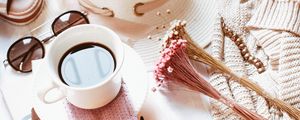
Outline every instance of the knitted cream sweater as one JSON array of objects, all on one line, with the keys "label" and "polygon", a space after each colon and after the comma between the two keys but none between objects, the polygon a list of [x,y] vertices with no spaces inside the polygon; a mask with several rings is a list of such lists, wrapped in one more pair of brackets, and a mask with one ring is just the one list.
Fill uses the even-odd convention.
[{"label": "knitted cream sweater", "polygon": [[[300,25],[300,1],[294,0],[242,0],[240,1],[226,0],[224,1],[220,1],[219,14],[216,21],[211,43],[210,51],[214,57],[224,62],[227,66],[240,75],[247,76],[252,80],[256,82],[268,91],[288,103],[300,109]],[[285,113],[280,112],[273,108],[270,108],[264,99],[260,96],[256,95],[256,93],[243,87],[238,83],[229,81],[226,77],[218,73],[212,73],[211,75],[210,82],[224,95],[234,100],[238,103],[268,119],[292,119]],[[226,24],[231,29],[243,37],[252,55],[262,60],[267,69],[264,73],[258,74],[254,66],[244,61],[237,46],[228,38],[224,37],[220,23],[220,17],[223,17]],[[241,119],[231,110],[217,101],[211,100],[212,111],[215,119],[219,120],[228,119]]]}]

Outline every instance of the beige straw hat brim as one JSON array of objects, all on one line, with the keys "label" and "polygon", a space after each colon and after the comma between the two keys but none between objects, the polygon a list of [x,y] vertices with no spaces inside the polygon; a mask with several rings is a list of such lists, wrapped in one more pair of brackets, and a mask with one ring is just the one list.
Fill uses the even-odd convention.
[{"label": "beige straw hat brim", "polygon": [[[144,1],[142,0],[109,0],[98,2],[95,0],[91,0],[96,6],[101,7],[107,7],[113,10],[115,14],[115,17],[126,20],[138,23],[146,24],[151,26],[155,26],[168,25],[172,20],[176,19],[187,20],[187,28],[186,28],[188,32],[191,36],[200,46],[204,47],[209,44],[210,38],[212,32],[213,26],[217,13],[217,5],[215,0],[168,0],[162,5],[149,12],[146,13],[142,16],[135,16],[132,11],[134,4]],[[152,40],[148,40],[146,35],[143,39],[135,40],[131,43],[131,47],[133,47],[141,56],[150,71],[153,70],[154,65],[160,55],[159,52],[161,49],[161,41],[158,41],[158,38],[164,35],[165,31],[156,32],[155,30],[148,35],[152,35]],[[159,10],[162,14],[162,17],[157,17],[156,14]],[[171,15],[165,13],[167,9],[171,9]],[[148,2],[150,0],[143,0]]]},{"label": "beige straw hat brim", "polygon": [[[167,22],[173,21],[171,20],[176,19],[186,20],[188,24],[187,25],[187,31],[191,36],[200,46],[204,47],[208,45],[210,41],[211,34],[213,29],[213,26],[217,13],[216,3],[212,0],[171,0],[156,10],[149,13],[145,16],[144,20],[139,20],[152,25],[168,24],[163,21],[157,17],[152,17],[156,15],[156,11],[164,11],[168,9],[172,10],[172,15],[167,17]],[[162,41],[158,41],[158,37],[164,36],[165,32],[161,33],[153,36],[154,37],[150,40],[146,38],[135,41],[132,46],[141,56],[149,71],[152,71],[156,61],[157,61],[160,54],[161,47]]]}]

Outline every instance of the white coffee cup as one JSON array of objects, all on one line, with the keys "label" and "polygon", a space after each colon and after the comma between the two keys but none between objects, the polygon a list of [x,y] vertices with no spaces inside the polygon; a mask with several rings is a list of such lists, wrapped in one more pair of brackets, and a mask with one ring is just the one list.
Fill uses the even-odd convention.
[{"label": "white coffee cup", "polygon": [[[98,25],[89,24],[85,25],[81,25],[73,27],[69,29],[58,35],[51,45],[49,49],[46,54],[45,60],[45,64],[47,67],[47,71],[52,81],[41,89],[37,93],[40,100],[47,104],[54,103],[64,98],[75,106],[86,109],[92,109],[100,107],[106,105],[116,97],[120,89],[121,85],[121,75],[120,71],[123,63],[124,57],[124,53],[123,44],[120,39],[118,35],[114,32],[106,27]],[[63,83],[59,76],[58,69],[60,60],[64,53],[74,46],[82,43],[86,43],[88,42],[99,43],[106,46],[111,50],[115,57],[116,67],[113,73],[106,79],[96,84],[89,87],[72,87],[67,85]],[[47,99],[47,95],[54,89],[58,89],[58,91],[54,91],[57,93],[57,97],[54,99]]]}]

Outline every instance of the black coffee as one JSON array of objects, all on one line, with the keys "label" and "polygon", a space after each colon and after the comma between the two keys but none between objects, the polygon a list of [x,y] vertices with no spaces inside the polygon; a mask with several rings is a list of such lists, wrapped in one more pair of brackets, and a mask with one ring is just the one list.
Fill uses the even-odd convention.
[{"label": "black coffee", "polygon": [[66,52],[61,59],[59,63],[58,72],[59,70],[59,75],[63,83],[70,86],[75,87],[85,87],[92,86],[101,82],[111,75],[114,71],[116,66],[116,62],[113,54],[111,50],[107,47],[101,44],[95,43],[84,43],[73,47]]}]

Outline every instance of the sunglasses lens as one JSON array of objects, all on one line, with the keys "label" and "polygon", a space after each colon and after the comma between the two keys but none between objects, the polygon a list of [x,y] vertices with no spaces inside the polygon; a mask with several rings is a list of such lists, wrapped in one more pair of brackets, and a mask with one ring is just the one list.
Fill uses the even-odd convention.
[{"label": "sunglasses lens", "polygon": [[68,12],[64,14],[59,17],[54,21],[52,27],[54,28],[52,28],[55,35],[56,35],[71,27],[83,24],[88,24],[89,22],[85,15],[82,14],[82,13],[74,11],[70,11],[72,12]]},{"label": "sunglasses lens", "polygon": [[22,72],[29,72],[32,70],[32,66],[31,61],[33,60],[40,59],[44,57],[44,49],[41,42],[35,38],[31,37],[27,37],[17,41],[9,48],[8,55],[8,61],[11,66],[15,69]]}]

